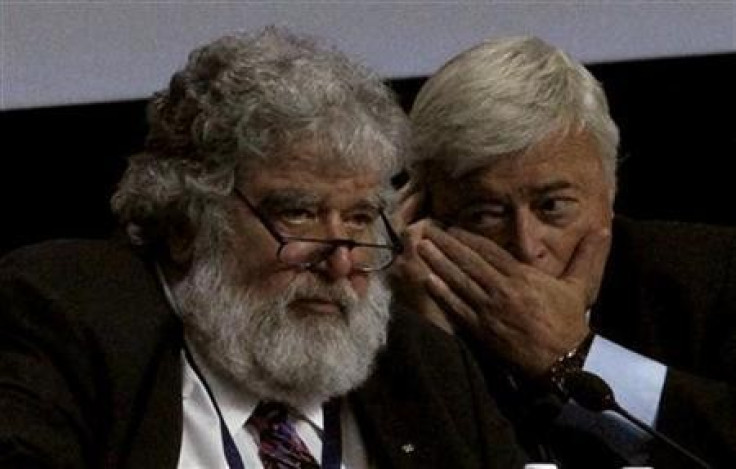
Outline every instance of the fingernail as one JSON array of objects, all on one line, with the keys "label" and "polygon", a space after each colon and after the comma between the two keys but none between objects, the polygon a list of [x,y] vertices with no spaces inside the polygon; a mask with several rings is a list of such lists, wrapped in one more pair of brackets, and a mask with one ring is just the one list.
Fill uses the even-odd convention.
[{"label": "fingernail", "polygon": [[427,282],[437,288],[442,289],[446,286],[445,282],[438,276],[437,275],[433,273],[429,273],[427,277]]},{"label": "fingernail", "polygon": [[431,252],[431,247],[429,241],[425,240],[420,240],[417,244],[416,246],[417,250],[420,254],[430,254]]}]

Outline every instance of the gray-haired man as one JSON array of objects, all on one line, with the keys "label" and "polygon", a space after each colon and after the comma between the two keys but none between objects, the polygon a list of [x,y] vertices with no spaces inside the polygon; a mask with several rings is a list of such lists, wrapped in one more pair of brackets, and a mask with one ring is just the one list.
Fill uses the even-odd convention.
[{"label": "gray-haired man", "polygon": [[410,228],[411,240],[399,265],[405,299],[441,327],[464,334],[491,368],[505,368],[508,379],[490,385],[507,396],[504,405],[532,450],[540,449],[538,459],[558,460],[565,467],[618,467],[630,463],[650,463],[657,467],[691,467],[691,460],[620,420],[587,412],[572,404],[551,416],[549,388],[565,388],[565,380],[582,369],[602,375],[612,386],[622,406],[720,468],[736,464],[736,294],[736,234],[733,229],[669,223],[642,223],[613,216],[618,130],[610,117],[604,91],[588,71],[564,52],[535,38],[513,37],[486,41],[452,58],[421,88],[410,114],[416,129],[415,176],[426,192],[425,206],[436,223],[423,221]]}]

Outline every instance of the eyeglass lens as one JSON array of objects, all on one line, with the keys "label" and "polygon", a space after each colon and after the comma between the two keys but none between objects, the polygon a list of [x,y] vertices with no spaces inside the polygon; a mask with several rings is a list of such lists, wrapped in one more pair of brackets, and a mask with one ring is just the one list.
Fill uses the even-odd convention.
[{"label": "eyeglass lens", "polygon": [[[325,242],[312,241],[290,240],[279,249],[279,257],[281,261],[289,265],[310,266],[319,264],[341,246]],[[355,246],[350,249],[350,255],[354,268],[358,270],[377,270],[387,266],[392,262],[394,255],[393,251],[388,247]]]}]

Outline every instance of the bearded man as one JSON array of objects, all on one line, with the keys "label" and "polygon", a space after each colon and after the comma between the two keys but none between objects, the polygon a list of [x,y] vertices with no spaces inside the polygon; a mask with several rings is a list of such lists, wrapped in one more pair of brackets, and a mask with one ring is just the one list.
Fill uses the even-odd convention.
[{"label": "bearded man", "polygon": [[56,241],[22,249],[6,257],[0,266],[0,467],[231,467],[500,467],[519,467],[522,459],[505,423],[484,391],[481,377],[462,345],[411,315],[389,312],[390,296],[381,273],[403,248],[385,213],[392,200],[390,178],[402,165],[407,152],[408,122],[389,91],[375,75],[336,52],[271,27],[260,34],[226,36],[193,52],[185,68],[173,76],[169,88],[153,97],[149,110],[150,131],[144,152],[133,157],[111,204],[127,234],[110,241]]}]

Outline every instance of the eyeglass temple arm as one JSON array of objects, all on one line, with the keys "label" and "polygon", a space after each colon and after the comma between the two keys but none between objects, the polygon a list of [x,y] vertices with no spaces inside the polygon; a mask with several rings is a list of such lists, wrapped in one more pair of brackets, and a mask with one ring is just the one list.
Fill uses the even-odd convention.
[{"label": "eyeglass temple arm", "polygon": [[380,215],[383,221],[387,228],[387,232],[392,244],[394,247],[394,251],[398,254],[402,253],[404,249],[403,243],[398,235],[392,226],[388,218],[382,210],[380,213]]},{"label": "eyeglass temple arm", "polygon": [[255,207],[243,193],[242,193],[238,187],[234,188],[234,192],[239,199],[245,203],[245,204],[250,210],[258,219],[267,230],[276,240],[279,244],[283,245],[285,242],[283,235],[276,230],[276,229],[266,217],[258,210]]}]

